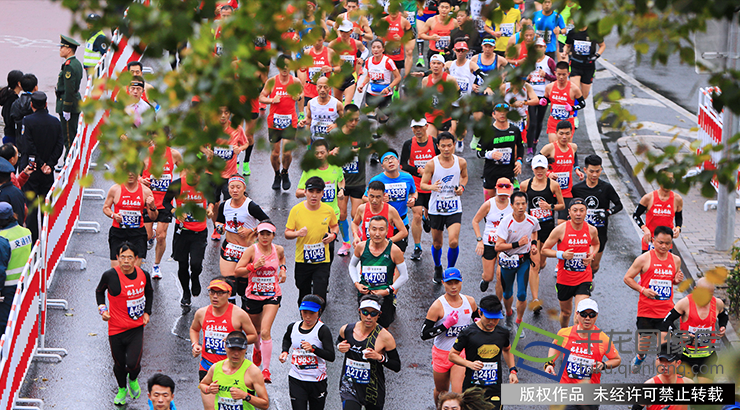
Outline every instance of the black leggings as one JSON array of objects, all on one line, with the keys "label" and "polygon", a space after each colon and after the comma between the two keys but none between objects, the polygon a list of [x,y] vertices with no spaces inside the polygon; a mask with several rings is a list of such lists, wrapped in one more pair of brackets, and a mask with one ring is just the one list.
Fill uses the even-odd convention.
[{"label": "black leggings", "polygon": [[325,406],[327,389],[327,379],[316,382],[302,381],[289,376],[289,392],[291,400],[292,410],[299,410],[323,410]]},{"label": "black leggings", "polygon": [[544,117],[547,113],[547,105],[545,106],[536,105],[536,106],[528,106],[529,116],[529,123],[527,133],[527,146],[535,151],[543,126]]},{"label": "black leggings", "polygon": [[113,371],[119,387],[122,388],[126,387],[126,375],[131,380],[136,380],[141,370],[141,361],[143,350],[143,334],[144,326],[140,326],[109,337],[110,348],[114,362]]},{"label": "black leggings", "polygon": [[178,277],[183,291],[183,295],[189,295],[191,291],[190,283],[192,282],[196,295],[200,294],[200,289],[199,276],[202,272],[204,256],[207,245],[207,239],[208,233],[207,229],[200,232],[196,232],[179,228],[179,223],[175,229],[175,233],[173,236],[173,247],[172,254],[174,259],[178,261]]}]

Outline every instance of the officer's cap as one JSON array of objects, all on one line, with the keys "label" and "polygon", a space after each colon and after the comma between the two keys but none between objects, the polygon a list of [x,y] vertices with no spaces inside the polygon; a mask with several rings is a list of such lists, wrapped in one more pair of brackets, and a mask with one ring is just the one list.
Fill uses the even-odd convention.
[{"label": "officer's cap", "polygon": [[7,202],[0,202],[0,219],[8,219],[14,216],[13,210],[11,205]]},{"label": "officer's cap", "polygon": [[13,166],[9,161],[4,158],[0,157],[0,173],[11,173],[15,171],[14,167]]},{"label": "officer's cap", "polygon": [[47,96],[44,92],[40,91],[36,91],[32,93],[31,98],[32,101],[42,102],[46,102],[47,100]]},{"label": "officer's cap", "polygon": [[95,22],[101,19],[100,15],[93,13],[87,15],[86,20],[88,22]]},{"label": "officer's cap", "polygon": [[60,46],[61,46],[77,47],[81,45],[76,41],[70,37],[64,35],[60,35]]}]

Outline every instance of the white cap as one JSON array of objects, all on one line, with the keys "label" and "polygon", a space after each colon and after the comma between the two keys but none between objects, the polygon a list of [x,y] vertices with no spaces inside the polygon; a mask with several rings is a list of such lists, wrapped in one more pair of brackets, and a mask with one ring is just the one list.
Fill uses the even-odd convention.
[{"label": "white cap", "polygon": [[587,298],[588,299],[581,300],[578,305],[577,310],[579,313],[589,309],[592,310],[597,313],[599,312],[598,308],[598,304],[593,299]]},{"label": "white cap", "polygon": [[430,59],[430,63],[435,61],[440,62],[444,64],[445,62],[445,57],[440,54],[433,54]]},{"label": "white cap", "polygon": [[534,169],[540,167],[548,168],[549,164],[547,157],[541,154],[537,154],[539,155],[534,156],[531,162],[531,166],[533,170]]},{"label": "white cap", "polygon": [[544,38],[541,36],[536,36],[535,43],[536,46],[546,46],[546,44]]},{"label": "white cap", "polygon": [[371,308],[377,310],[377,311],[381,311],[381,307],[376,301],[367,299],[360,302],[359,309],[367,308]]},{"label": "white cap", "polygon": [[338,30],[338,31],[342,31],[347,32],[352,31],[354,27],[352,22],[348,20],[343,20],[341,24],[339,25]]},{"label": "white cap", "polygon": [[427,125],[427,121],[424,116],[419,120],[412,120],[411,123],[410,127],[420,126],[424,126]]}]

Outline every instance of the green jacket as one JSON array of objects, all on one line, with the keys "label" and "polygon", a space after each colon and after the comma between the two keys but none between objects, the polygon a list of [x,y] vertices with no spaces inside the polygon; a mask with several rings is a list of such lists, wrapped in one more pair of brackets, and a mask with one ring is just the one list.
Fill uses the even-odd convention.
[{"label": "green jacket", "polygon": [[56,88],[56,111],[59,115],[63,112],[76,113],[80,113],[79,104],[81,97],[79,90],[80,85],[83,75],[83,68],[81,63],[75,56],[71,56],[62,64]]}]

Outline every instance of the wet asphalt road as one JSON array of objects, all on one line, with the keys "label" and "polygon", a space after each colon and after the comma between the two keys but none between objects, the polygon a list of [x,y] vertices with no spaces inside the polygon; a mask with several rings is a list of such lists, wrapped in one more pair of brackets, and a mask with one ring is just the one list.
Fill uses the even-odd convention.
[{"label": "wet asphalt road", "polygon": [[[115,408],[112,404],[115,386],[105,324],[97,313],[94,290],[102,272],[109,268],[107,237],[110,220],[102,214],[103,201],[86,199],[82,206],[83,220],[98,221],[103,228],[100,233],[76,233],[67,252],[68,256],[85,257],[88,269],[80,270],[78,264],[61,263],[49,297],[68,299],[70,311],[49,310],[47,346],[66,348],[70,353],[59,363],[37,361],[31,368],[20,396],[44,399],[47,408],[70,409],[100,409]],[[389,329],[397,341],[402,364],[401,373],[387,372],[387,409],[433,409],[432,396],[431,341],[420,341],[419,334],[427,309],[444,290],[432,283],[431,236],[423,234],[424,257],[421,262],[408,261],[410,280],[399,293],[396,322]],[[170,243],[162,265],[164,278],[154,283],[154,303],[152,319],[145,331],[142,382],[157,371],[169,374],[177,383],[175,398],[179,410],[200,409],[200,397],[196,389],[198,360],[191,356],[188,331],[195,309],[208,304],[207,296],[194,297],[192,310],[184,313],[179,305],[180,287],[176,277],[176,263],[168,258]],[[601,312],[597,323],[603,330],[634,331],[637,295],[623,284],[622,277],[639,251],[638,240],[629,216],[624,211],[610,218],[609,240],[595,284],[594,297],[600,304]],[[461,254],[457,265],[464,274],[463,293],[479,298],[484,295],[477,288],[481,267],[480,258],[474,254],[475,240],[470,223],[475,212],[483,200],[481,173],[483,164],[466,145],[463,156],[468,159],[470,180],[463,198],[463,222],[460,240]],[[625,71],[647,82],[655,77],[656,90],[693,111],[696,87],[683,86],[678,90],[667,90],[669,84],[700,84],[703,80],[689,67],[679,66],[652,68],[646,63],[637,66],[630,50],[609,47],[604,56]],[[292,276],[292,262],[288,262],[288,280],[283,286],[284,302],[273,327],[274,350],[271,368],[274,383],[268,386],[272,409],[290,409],[287,385],[288,364],[280,364],[277,358],[286,326],[299,318],[296,303],[297,293]],[[247,191],[281,229],[292,206],[299,202],[291,192],[276,193],[270,189],[271,181],[268,152],[256,150],[252,158],[252,174]],[[348,258],[337,258],[332,268],[328,306],[323,319],[335,335],[343,324],[357,320],[355,293],[347,272]],[[550,260],[546,269],[541,272],[540,297],[547,309],[556,309],[554,260]],[[329,388],[327,409],[336,410],[341,406],[337,388],[342,356],[338,354],[337,360],[328,367]],[[208,247],[201,281],[204,285],[218,274],[218,246],[211,241]],[[527,311],[524,322],[555,333],[559,327],[556,318],[544,313],[538,317]],[[575,133],[580,159],[593,152],[584,125]],[[21,60],[35,60],[35,52],[0,42],[0,50],[16,53]],[[652,375],[610,375],[603,378],[603,382],[642,382]],[[546,378],[520,370],[520,382],[547,383]],[[285,246],[287,255],[292,255],[296,243],[278,235],[275,242]],[[106,190],[112,184],[96,172],[93,187]],[[44,63],[46,83],[56,76],[57,64]],[[147,409],[146,398],[129,400],[128,409]],[[409,130],[389,142],[397,150],[411,134]],[[299,177],[299,153],[294,160],[290,176],[295,185]],[[633,344],[622,345],[623,364],[632,359]],[[523,343],[550,340],[529,331]],[[668,110],[655,110],[656,121],[676,115]],[[593,93],[604,91],[608,82],[596,80]],[[526,353],[545,357],[544,348],[533,348]],[[382,170],[368,166],[368,179]],[[143,269],[150,269],[153,256],[151,251]],[[612,149],[614,139],[604,136],[607,147]],[[260,130],[256,138],[266,140],[266,130]],[[617,167],[622,180],[627,180],[626,171]],[[634,192],[620,192],[623,198],[634,197]],[[525,178],[532,175],[525,165]],[[0,35],[9,29],[0,25]]]}]

